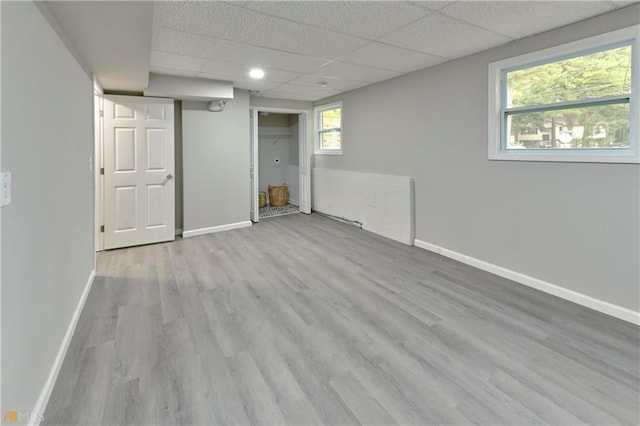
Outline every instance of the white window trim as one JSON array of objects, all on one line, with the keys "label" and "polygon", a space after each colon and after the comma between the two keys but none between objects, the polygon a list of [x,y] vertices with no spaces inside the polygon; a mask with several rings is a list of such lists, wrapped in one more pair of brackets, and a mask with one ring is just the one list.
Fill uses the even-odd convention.
[{"label": "white window trim", "polygon": [[[320,106],[314,108],[314,141],[315,155],[343,155],[344,137],[343,128],[344,110],[342,101],[337,102]],[[319,115],[322,111],[334,109],[335,108],[341,108],[341,128],[340,126],[341,142],[341,149],[321,149],[321,143],[320,132]]]},{"label": "white window trim", "polygon": [[[488,102],[489,110],[488,159],[495,160],[569,162],[628,163],[640,163],[640,24],[535,52],[495,62],[489,64],[489,97]],[[631,40],[632,52],[632,67],[630,104],[630,147],[625,149],[610,149],[602,148],[594,149],[514,150],[508,150],[503,147],[503,132],[501,116],[502,112],[501,97],[501,80],[503,70],[528,65],[534,65],[565,56],[572,56],[580,52],[587,54],[589,50]]]}]

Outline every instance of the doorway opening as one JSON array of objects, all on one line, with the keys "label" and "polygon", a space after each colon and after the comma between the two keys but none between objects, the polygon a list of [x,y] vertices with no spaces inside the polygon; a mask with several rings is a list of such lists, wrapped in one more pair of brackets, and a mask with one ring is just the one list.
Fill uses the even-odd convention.
[{"label": "doorway opening", "polygon": [[251,176],[252,180],[251,191],[251,221],[256,222],[263,218],[299,213],[310,213],[309,148],[307,144],[309,137],[307,132],[310,127],[308,123],[309,115],[307,111],[286,110],[262,108],[251,110]]},{"label": "doorway opening", "polygon": [[298,142],[299,118],[297,114],[272,113],[265,111],[258,111],[258,157],[259,219],[263,218],[291,214],[299,212],[299,146]]}]

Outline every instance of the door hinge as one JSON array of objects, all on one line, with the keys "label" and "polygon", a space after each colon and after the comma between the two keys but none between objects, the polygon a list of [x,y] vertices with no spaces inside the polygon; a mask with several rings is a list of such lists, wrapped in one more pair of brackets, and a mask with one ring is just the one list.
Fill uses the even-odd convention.
[{"label": "door hinge", "polygon": [[104,175],[104,167],[100,168],[100,174],[103,175]]},{"label": "door hinge", "polygon": [[105,227],[103,224],[100,228],[100,232],[103,233],[105,232]]}]

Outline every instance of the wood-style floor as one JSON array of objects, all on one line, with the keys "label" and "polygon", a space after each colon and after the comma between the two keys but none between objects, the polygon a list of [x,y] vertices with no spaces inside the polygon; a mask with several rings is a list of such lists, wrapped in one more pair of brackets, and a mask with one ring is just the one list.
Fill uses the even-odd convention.
[{"label": "wood-style floor", "polygon": [[105,424],[261,424],[265,425],[438,424],[557,424],[639,424],[639,328],[417,248],[406,246],[320,216],[302,214],[267,219],[253,227],[160,244],[100,253],[98,273],[44,416],[44,424],[82,425]]}]

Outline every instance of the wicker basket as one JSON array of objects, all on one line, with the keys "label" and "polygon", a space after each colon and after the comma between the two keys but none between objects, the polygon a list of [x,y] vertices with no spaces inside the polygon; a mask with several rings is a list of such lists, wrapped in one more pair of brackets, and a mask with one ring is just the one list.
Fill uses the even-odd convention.
[{"label": "wicker basket", "polygon": [[260,191],[259,194],[259,201],[258,203],[260,208],[266,207],[266,192],[262,191]]},{"label": "wicker basket", "polygon": [[289,195],[288,186],[285,184],[282,186],[268,186],[269,202],[272,207],[279,207],[284,206],[288,203]]}]

